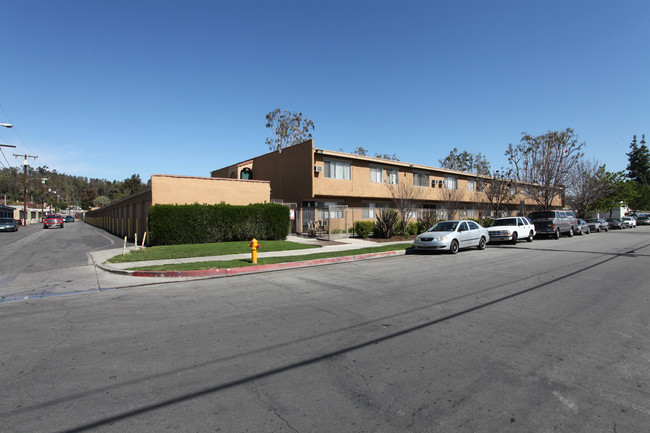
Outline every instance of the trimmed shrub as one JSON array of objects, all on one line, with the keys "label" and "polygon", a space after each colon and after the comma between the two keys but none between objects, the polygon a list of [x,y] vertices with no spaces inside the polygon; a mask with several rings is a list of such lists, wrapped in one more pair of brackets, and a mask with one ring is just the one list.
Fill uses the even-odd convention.
[{"label": "trimmed shrub", "polygon": [[282,205],[269,203],[244,206],[229,205],[224,203],[216,205],[174,205],[160,204],[149,207],[148,230],[151,245],[171,245],[249,240],[253,238],[260,240],[278,240],[285,239],[289,231],[289,208]]},{"label": "trimmed shrub", "polygon": [[409,222],[407,225],[406,229],[407,235],[416,235],[419,233],[418,230],[418,224],[413,222]]},{"label": "trimmed shrub", "polygon": [[487,217],[480,220],[475,220],[484,227],[486,227],[486,228],[491,226],[494,220],[494,219]]},{"label": "trimmed shrub", "polygon": [[359,237],[364,238],[369,237],[371,232],[375,231],[375,223],[372,221],[356,221],[354,224],[354,231]]}]

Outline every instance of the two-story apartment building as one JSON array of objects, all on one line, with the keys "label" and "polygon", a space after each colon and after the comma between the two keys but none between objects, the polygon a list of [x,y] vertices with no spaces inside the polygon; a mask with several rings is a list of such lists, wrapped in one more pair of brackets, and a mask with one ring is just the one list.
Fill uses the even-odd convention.
[{"label": "two-story apartment building", "polygon": [[[489,214],[488,198],[478,189],[478,175],[411,163],[395,161],[328,150],[315,147],[314,139],[296,145],[249,159],[211,172],[211,177],[266,180],[270,182],[272,200],[285,203],[295,209],[295,224],[291,229],[302,233],[314,224],[325,223],[342,231],[350,227],[355,220],[374,219],[378,208],[393,207],[393,198],[399,185],[415,188],[420,200],[422,209],[435,210],[443,217],[461,217],[474,218]],[[522,206],[530,206],[534,204],[519,194],[508,206],[508,214],[521,211]]]}]

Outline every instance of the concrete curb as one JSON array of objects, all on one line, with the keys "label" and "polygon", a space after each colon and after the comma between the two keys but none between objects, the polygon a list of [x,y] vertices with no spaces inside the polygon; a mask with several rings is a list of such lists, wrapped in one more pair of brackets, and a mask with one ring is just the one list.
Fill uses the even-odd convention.
[{"label": "concrete curb", "polygon": [[188,271],[133,271],[120,269],[102,264],[96,264],[96,266],[108,272],[135,277],[156,277],[163,278],[186,277],[227,277],[254,273],[258,273],[297,268],[356,261],[390,256],[404,255],[407,251],[402,250],[398,251],[388,251],[375,253],[310,260],[244,267],[225,269],[215,269]]}]

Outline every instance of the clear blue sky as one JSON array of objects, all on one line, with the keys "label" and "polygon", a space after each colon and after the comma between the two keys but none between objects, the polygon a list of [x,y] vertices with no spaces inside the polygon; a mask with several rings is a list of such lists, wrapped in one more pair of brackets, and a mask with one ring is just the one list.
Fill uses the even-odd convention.
[{"label": "clear blue sky", "polygon": [[486,155],[494,168],[507,165],[504,153],[509,143],[519,143],[522,131],[537,135],[571,127],[586,145],[586,158],[597,158],[612,171],[625,170],[631,136],[650,133],[650,2],[637,0],[453,1],[329,1],[289,0],[267,1],[38,0],[32,1],[4,1],[0,13],[0,122],[13,122],[14,130],[0,128],[0,143],[17,145],[3,151],[13,167],[22,164],[12,153],[39,155],[30,165],[43,165],[71,175],[122,180],[137,172],[145,182],[153,174],[208,176],[211,171],[267,152],[265,114],[276,108],[301,112],[316,124],[314,137],[319,148],[350,151],[361,145],[371,153],[394,153],[403,161],[436,166],[453,148]]}]

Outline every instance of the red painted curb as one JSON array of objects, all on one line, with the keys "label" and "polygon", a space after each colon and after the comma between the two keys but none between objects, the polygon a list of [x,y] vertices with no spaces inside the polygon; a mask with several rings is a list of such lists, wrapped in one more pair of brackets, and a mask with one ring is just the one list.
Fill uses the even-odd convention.
[{"label": "red painted curb", "polygon": [[312,260],[252,266],[227,269],[214,269],[190,271],[132,271],[129,275],[139,277],[201,277],[232,276],[250,273],[254,273],[319,265],[351,261],[383,256],[392,255],[403,254],[403,251],[385,251],[387,252],[372,253],[350,256],[346,256]]}]

